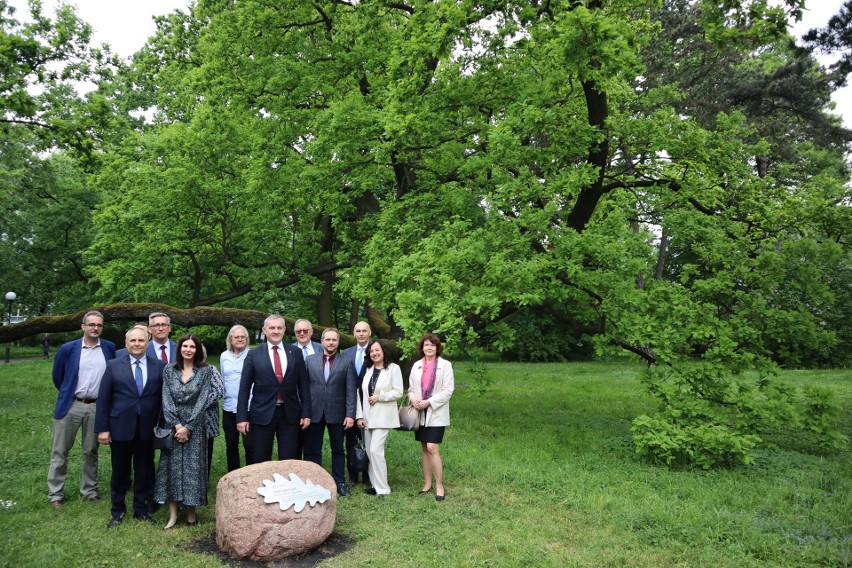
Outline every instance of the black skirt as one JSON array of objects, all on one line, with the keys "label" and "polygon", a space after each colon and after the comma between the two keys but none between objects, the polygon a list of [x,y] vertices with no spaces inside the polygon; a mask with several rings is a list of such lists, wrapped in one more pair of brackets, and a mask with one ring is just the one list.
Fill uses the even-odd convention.
[{"label": "black skirt", "polygon": [[435,426],[431,427],[421,426],[415,431],[415,440],[421,442],[439,444],[442,442],[446,426]]}]

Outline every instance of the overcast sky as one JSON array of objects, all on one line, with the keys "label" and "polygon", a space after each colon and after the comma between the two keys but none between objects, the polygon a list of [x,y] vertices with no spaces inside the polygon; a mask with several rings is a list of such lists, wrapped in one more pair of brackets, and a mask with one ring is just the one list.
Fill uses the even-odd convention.
[{"label": "overcast sky", "polygon": [[[94,28],[94,43],[108,43],[117,54],[126,58],[142,47],[149,36],[154,33],[155,27],[152,17],[172,12],[176,9],[186,10],[189,0],[69,0],[69,3],[78,6],[78,15]],[[792,32],[795,36],[799,37],[811,28],[825,26],[831,16],[838,12],[844,0],[808,0],[803,20],[793,27]],[[842,115],[846,126],[852,128],[852,86],[834,93],[833,100],[838,104],[836,112]],[[27,12],[26,0],[10,0],[9,4],[17,7],[19,19]],[[58,3],[58,0],[43,0],[45,13],[51,14]]]}]

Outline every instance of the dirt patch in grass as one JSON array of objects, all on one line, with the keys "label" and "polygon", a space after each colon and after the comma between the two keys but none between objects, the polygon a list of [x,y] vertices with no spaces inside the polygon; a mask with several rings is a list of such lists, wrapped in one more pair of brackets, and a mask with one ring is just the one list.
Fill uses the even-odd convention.
[{"label": "dirt patch in grass", "polygon": [[340,534],[334,533],[322,544],[316,549],[308,554],[290,557],[277,561],[266,563],[248,560],[234,560],[220,550],[216,544],[215,533],[211,533],[195,540],[184,548],[194,553],[207,554],[216,557],[225,565],[240,568],[313,568],[325,560],[347,551],[353,547],[355,542]]}]

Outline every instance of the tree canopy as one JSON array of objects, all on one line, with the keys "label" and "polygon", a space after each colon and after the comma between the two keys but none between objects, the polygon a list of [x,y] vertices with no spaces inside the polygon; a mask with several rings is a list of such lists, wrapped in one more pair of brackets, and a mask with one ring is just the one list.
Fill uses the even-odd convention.
[{"label": "tree canopy", "polygon": [[792,391],[772,379],[778,364],[839,363],[835,347],[848,344],[848,301],[849,233],[849,132],[830,111],[830,95],[837,81],[786,34],[788,22],[799,17],[804,2],[648,0],[514,2],[470,0],[229,2],[200,0],[191,10],[158,18],[158,31],[127,66],[105,75],[85,106],[101,121],[94,157],[84,161],[91,216],[76,262],[90,302],[166,302],[176,306],[246,308],[304,315],[346,328],[367,309],[378,333],[409,349],[425,330],[443,334],[451,351],[495,351],[521,358],[559,358],[590,347],[601,353],[626,350],[649,363],[644,380],[661,404],[657,416],[637,418],[634,430],[639,451],[667,463],[697,462],[703,466],[748,461],[765,428],[784,423],[815,432],[826,445],[842,443],[829,425],[838,408],[820,392]]}]

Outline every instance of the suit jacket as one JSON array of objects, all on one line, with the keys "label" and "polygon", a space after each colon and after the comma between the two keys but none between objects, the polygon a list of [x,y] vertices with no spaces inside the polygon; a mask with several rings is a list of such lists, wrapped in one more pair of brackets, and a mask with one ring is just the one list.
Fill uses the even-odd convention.
[{"label": "suit jacket", "polygon": [[338,353],[330,370],[328,381],[324,380],[324,354],[316,354],[308,357],[306,363],[310,382],[311,400],[311,422],[318,422],[324,418],[327,423],[336,424],[342,424],[346,417],[354,419],[356,410],[356,377],[353,362],[342,353]]},{"label": "suit jacket", "polygon": [[[372,363],[365,349],[364,358],[362,364],[361,372],[356,374],[356,385],[360,386],[361,380],[363,378],[366,368],[372,364]],[[345,349],[342,353],[351,359],[354,370],[357,354],[358,345],[356,345]]]},{"label": "suit jacket", "polygon": [[381,370],[373,393],[379,395],[379,401],[370,406],[368,399],[369,393],[368,387],[372,376],[372,366],[362,374],[362,381],[359,387],[360,391],[357,402],[357,418],[365,420],[367,429],[386,428],[395,428],[400,426],[398,408],[396,402],[403,394],[403,383],[401,370],[398,365],[392,363],[385,368]]},{"label": "suit jacket", "polygon": [[[152,340],[148,343],[147,354],[157,359],[161,360],[160,357],[159,346]],[[177,344],[173,341],[169,340],[168,342],[169,348],[169,365],[175,362]]]},{"label": "suit jacket", "polygon": [[[425,412],[425,426],[448,426],[450,422],[449,401],[454,389],[454,375],[451,363],[439,356],[437,363],[435,383],[433,387],[432,395],[429,399],[430,406]],[[409,396],[413,398],[422,398],[421,382],[423,370],[423,358],[413,364],[409,377]]]},{"label": "suit jacket", "polygon": [[[311,396],[308,376],[303,357],[299,349],[291,345],[281,344],[287,363],[282,384],[278,383],[269,354],[269,345],[265,342],[249,351],[243,364],[237,406],[237,422],[248,422],[268,426],[272,421],[278,396],[282,394],[286,419],[289,424],[297,424],[301,418],[310,418]],[[248,409],[249,396],[251,396],[251,410]]]},{"label": "suit jacket", "polygon": [[130,441],[134,439],[138,421],[142,441],[152,439],[153,426],[158,422],[162,401],[162,374],[165,366],[163,362],[146,354],[145,361],[147,369],[147,380],[141,396],[138,392],[134,374],[129,356],[120,359],[116,358],[108,362],[106,371],[101,381],[96,412],[95,433],[108,432],[114,441]]},{"label": "suit jacket", "polygon": [[[324,350],[321,344],[317,342],[311,341],[312,346],[315,354],[322,354]],[[298,343],[299,342],[294,342],[292,345],[298,349],[300,354],[302,354],[304,360],[302,348]]]},{"label": "suit jacket", "polygon": [[[80,339],[63,344],[56,353],[52,371],[52,379],[59,392],[54,412],[54,419],[63,419],[72,405],[77,385],[79,366],[83,342],[82,336]],[[115,357],[115,344],[102,338],[100,340],[101,350],[107,362]]]}]

